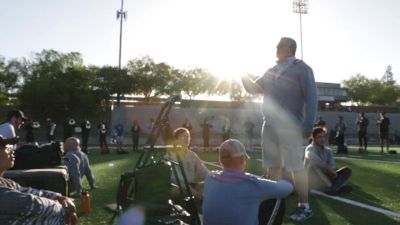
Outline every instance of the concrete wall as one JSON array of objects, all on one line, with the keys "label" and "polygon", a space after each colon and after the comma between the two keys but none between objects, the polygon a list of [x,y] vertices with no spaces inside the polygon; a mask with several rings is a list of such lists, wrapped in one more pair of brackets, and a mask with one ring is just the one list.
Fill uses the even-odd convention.
[{"label": "concrete wall", "polygon": [[[240,139],[244,141],[243,132],[243,125],[248,117],[256,124],[255,130],[255,136],[254,143],[260,144],[260,135],[262,123],[262,118],[260,110],[260,105],[255,103],[246,103],[242,106],[233,108],[213,107],[180,107],[178,104],[173,106],[169,114],[169,119],[173,129],[180,127],[187,117],[193,125],[193,144],[202,144],[201,123],[205,117],[211,118],[210,122],[213,126],[211,136],[210,144],[215,145],[221,144],[222,136],[221,138],[223,120],[225,116],[231,120],[232,132],[231,137]],[[133,120],[138,120],[141,127],[143,135],[147,134],[151,131],[147,128],[150,118],[156,118],[160,111],[162,105],[139,105],[131,107],[122,106],[115,109],[112,114],[112,126],[119,121],[124,124],[126,137],[130,137],[130,130]],[[338,112],[324,111],[317,113],[317,118],[321,115],[326,122],[328,129],[333,129],[339,115],[342,115],[348,127],[346,134],[346,139],[349,144],[357,144],[356,133],[357,128],[355,123],[358,113],[354,112]],[[379,117],[379,113],[365,113],[370,122],[368,130],[369,135],[372,142],[376,141],[378,134],[378,126],[376,126],[376,121]],[[400,135],[400,114],[388,113],[387,115],[391,121],[391,134],[393,135],[396,130]],[[131,142],[130,138],[125,138],[127,143]]]},{"label": "concrete wall", "polygon": [[[222,138],[221,136],[224,117],[228,117],[231,121],[232,133],[232,137],[241,139],[243,135],[243,125],[248,116],[256,125],[255,130],[255,136],[259,139],[262,124],[262,120],[258,104],[254,104],[248,103],[244,107],[235,109],[227,108],[190,107],[181,107],[178,105],[173,106],[169,114],[169,120],[172,127],[174,129],[181,126],[186,118],[189,119],[193,127],[193,144],[202,144],[202,130],[200,125],[206,116],[210,121],[213,126],[210,137],[210,145],[217,145],[221,143]],[[161,109],[161,105],[139,105],[141,106],[127,107],[120,107],[115,109],[112,115],[112,123],[113,125],[120,121],[124,124],[126,135],[130,135],[130,128],[134,119],[138,120],[144,134],[147,134],[151,131],[147,128],[150,122],[150,118],[156,119]],[[254,140],[258,142],[260,140]]]}]

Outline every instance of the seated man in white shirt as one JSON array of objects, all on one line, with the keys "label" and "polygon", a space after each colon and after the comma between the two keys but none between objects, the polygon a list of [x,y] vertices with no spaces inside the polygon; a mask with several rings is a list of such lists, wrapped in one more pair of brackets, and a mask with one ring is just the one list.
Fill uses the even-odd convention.
[{"label": "seated man in white shirt", "polygon": [[306,147],[305,158],[305,164],[308,171],[309,177],[310,187],[318,190],[323,191],[329,194],[337,194],[341,188],[343,188],[349,179],[352,173],[351,169],[347,167],[343,167],[338,170],[335,170],[335,160],[333,156],[333,152],[328,147],[324,145],[324,139],[326,132],[324,128],[318,127],[314,127],[312,134],[312,143]]}]

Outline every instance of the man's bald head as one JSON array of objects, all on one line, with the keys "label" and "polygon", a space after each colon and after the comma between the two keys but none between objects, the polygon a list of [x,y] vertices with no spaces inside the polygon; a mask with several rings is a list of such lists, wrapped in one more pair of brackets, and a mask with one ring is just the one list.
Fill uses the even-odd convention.
[{"label": "man's bald head", "polygon": [[78,138],[74,137],[69,137],[69,139],[68,137],[64,143],[64,150],[67,151],[75,150],[79,149],[80,142]]},{"label": "man's bald head", "polygon": [[228,139],[221,144],[219,148],[219,159],[220,163],[225,167],[223,168],[229,168],[238,169],[242,171],[245,171],[246,165],[246,158],[250,158],[249,157],[246,152],[245,146],[239,141],[235,139]]}]

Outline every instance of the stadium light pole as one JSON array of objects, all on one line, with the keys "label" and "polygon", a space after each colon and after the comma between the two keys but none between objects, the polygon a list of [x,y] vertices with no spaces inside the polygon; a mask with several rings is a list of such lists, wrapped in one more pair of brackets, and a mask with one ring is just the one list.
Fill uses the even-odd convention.
[{"label": "stadium light pole", "polygon": [[119,49],[119,61],[118,68],[121,69],[121,61],[122,43],[122,37],[123,19],[125,19],[126,21],[127,11],[123,11],[123,8],[124,0],[121,0],[121,9],[119,10],[117,10],[117,15],[116,13],[117,19],[118,20],[119,18],[120,22],[120,32]]},{"label": "stadium light pole", "polygon": [[293,0],[293,12],[299,14],[300,22],[300,36],[301,54],[301,59],[303,59],[303,51],[302,34],[302,14],[307,14],[308,12],[308,0]]},{"label": "stadium light pole", "polygon": [[[123,6],[124,0],[121,0],[121,8],[119,11],[118,9],[116,13],[117,21],[119,18],[120,22],[120,32],[119,49],[119,59],[118,68],[121,73],[121,62],[122,44],[122,36],[123,20],[126,20],[127,12],[123,10]],[[121,95],[118,91],[117,96],[117,106],[121,105],[120,104],[120,99]]]}]

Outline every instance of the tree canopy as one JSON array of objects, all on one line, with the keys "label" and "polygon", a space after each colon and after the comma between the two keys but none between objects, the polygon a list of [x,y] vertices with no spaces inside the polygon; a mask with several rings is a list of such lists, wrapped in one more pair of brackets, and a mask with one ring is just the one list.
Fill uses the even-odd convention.
[{"label": "tree canopy", "polygon": [[125,94],[141,95],[148,99],[166,95],[181,94],[192,99],[201,94],[216,95],[229,95],[232,100],[243,101],[245,95],[240,83],[233,80],[221,80],[203,68],[178,69],[164,62],[156,62],[148,56],[133,59],[129,60],[126,67],[121,69],[111,66],[86,66],[81,54],[77,52],[65,53],[50,49],[33,54],[31,58],[26,58],[7,60],[0,56],[0,104],[17,104],[23,108],[28,108],[40,112],[45,116],[57,118],[63,118],[77,114],[84,114],[88,116],[102,113],[109,106],[112,99],[116,96],[117,106]]},{"label": "tree canopy", "polygon": [[351,101],[355,102],[361,105],[372,105],[393,106],[394,104],[398,104],[400,96],[400,88],[395,84],[395,80],[393,78],[393,74],[388,74],[391,73],[391,67],[390,70],[387,70],[385,78],[380,80],[378,79],[369,79],[363,75],[359,74],[352,76],[347,80],[343,80],[344,87],[348,89],[348,93]]}]

